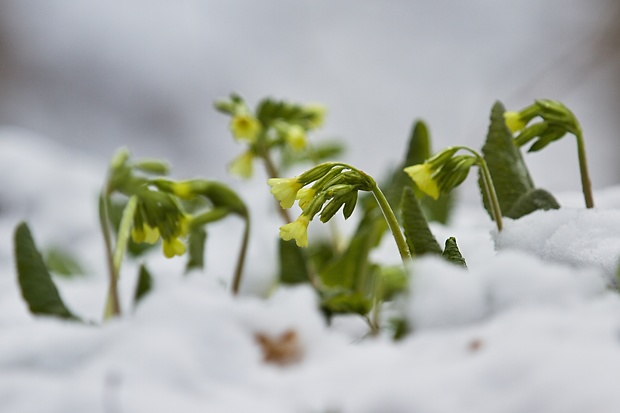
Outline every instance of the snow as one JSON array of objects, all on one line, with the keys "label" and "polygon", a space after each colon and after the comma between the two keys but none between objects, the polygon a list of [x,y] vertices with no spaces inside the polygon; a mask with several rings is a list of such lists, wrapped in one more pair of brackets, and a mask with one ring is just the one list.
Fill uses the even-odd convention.
[{"label": "snow", "polygon": [[[106,167],[77,152],[53,144],[41,137],[11,128],[0,132],[0,175],[11,178],[0,189],[0,366],[0,410],[14,412],[185,412],[380,412],[547,412],[617,412],[616,382],[620,381],[620,298],[607,287],[620,251],[619,237],[613,230],[619,223],[620,188],[607,188],[602,197],[604,208],[589,210],[574,207],[535,213],[516,221],[506,220],[504,232],[492,236],[493,224],[479,204],[460,205],[450,227],[432,226],[439,236],[455,235],[470,267],[466,270],[435,258],[422,258],[412,263],[410,291],[389,310],[406,318],[414,332],[395,344],[385,335],[375,338],[365,337],[364,324],[355,316],[337,317],[329,327],[317,309],[317,297],[309,287],[277,288],[267,299],[249,292],[234,299],[227,288],[227,243],[209,242],[210,255],[206,271],[181,276],[182,260],[164,260],[157,251],[148,258],[156,280],[155,290],[133,309],[129,303],[138,263],[128,261],[122,269],[123,317],[99,326],[106,285],[101,242],[96,223],[96,195]],[[12,259],[12,230],[20,219],[27,219],[39,246],[57,242],[79,254],[91,271],[86,278],[56,281],[71,310],[94,322],[86,325],[29,315],[17,288]],[[259,333],[275,339],[287,331],[295,332],[302,360],[286,366],[265,363],[255,336]],[[255,228],[251,264],[273,252],[266,240],[276,241],[278,221],[267,219]],[[249,269],[248,284],[270,283],[274,269],[271,263]],[[376,257],[392,259],[389,247]],[[225,231],[216,231],[209,240],[225,235]],[[577,194],[563,194],[563,198],[578,200]],[[256,193],[268,190],[257,185]]]}]

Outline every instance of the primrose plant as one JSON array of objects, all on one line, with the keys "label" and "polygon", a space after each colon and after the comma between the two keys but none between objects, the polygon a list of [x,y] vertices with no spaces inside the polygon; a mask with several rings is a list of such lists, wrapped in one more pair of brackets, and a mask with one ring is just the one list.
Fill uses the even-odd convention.
[{"label": "primrose plant", "polygon": [[[229,131],[244,151],[227,166],[230,174],[246,179],[253,177],[255,162],[262,163],[283,224],[279,227],[278,256],[273,258],[279,263],[279,284],[309,283],[320,297],[320,307],[328,321],[335,314],[358,314],[367,322],[371,335],[390,328],[395,339],[410,331],[404,317],[392,319],[388,325],[381,325],[381,307],[407,289],[409,277],[407,270],[409,261],[423,255],[436,254],[457,265],[467,267],[454,237],[448,237],[442,249],[429,227],[429,219],[447,222],[452,201],[450,193],[467,178],[472,167],[477,167],[482,203],[500,232],[503,217],[517,219],[536,210],[560,208],[550,192],[536,187],[519,148],[534,140],[529,151],[537,151],[568,133],[576,135],[586,207],[593,206],[581,128],[575,116],[560,102],[540,100],[518,112],[507,112],[499,101],[493,105],[486,139],[480,151],[464,146],[451,146],[432,154],[429,129],[421,120],[414,123],[403,159],[387,179],[378,182],[365,172],[349,164],[330,159],[343,152],[340,144],[310,140],[308,136],[324,124],[326,109],[321,105],[262,99],[253,110],[240,96],[234,94],[215,103],[215,108],[229,117]],[[168,177],[169,166],[163,161],[133,159],[127,149],[120,149],[113,158],[100,197],[100,222],[104,240],[109,282],[104,319],[121,315],[118,282],[126,255],[142,259],[135,296],[136,302],[149,291],[151,278],[143,255],[154,245],[161,243],[161,253],[168,258],[187,256],[186,270],[203,267],[207,225],[232,215],[242,219],[245,225],[231,287],[234,295],[239,291],[250,233],[250,212],[239,196],[223,183],[205,179],[175,180]],[[15,231],[15,251],[19,284],[32,313],[79,320],[64,304],[27,225],[22,222]],[[334,242],[334,230],[330,240],[308,238],[308,227],[315,218],[333,224],[339,210],[346,220],[356,211],[359,219],[353,234],[342,242]],[[388,232],[392,235],[403,264],[390,266],[375,262],[371,254]],[[281,172],[294,165],[306,171],[286,178]],[[301,211],[293,220],[288,212],[296,203]]]},{"label": "primrose plant", "polygon": [[[232,283],[232,291],[235,295],[239,290],[250,232],[250,215],[244,203],[236,193],[221,183],[204,179],[177,181],[165,177],[168,173],[168,164],[158,160],[132,160],[128,150],[120,149],[111,161],[107,178],[100,197],[99,209],[100,223],[104,241],[109,280],[109,285],[104,315],[105,319],[121,314],[118,286],[122,263],[127,252],[139,257],[154,244],[161,242],[163,255],[168,258],[186,255],[190,256],[185,269],[202,268],[207,225],[233,214],[244,220],[245,224],[239,256]],[[16,231],[15,242],[19,282],[24,297],[33,313],[78,319],[63,303],[26,224],[22,222]],[[138,287],[135,296],[137,301],[148,291],[151,277],[145,264],[140,269]]]}]

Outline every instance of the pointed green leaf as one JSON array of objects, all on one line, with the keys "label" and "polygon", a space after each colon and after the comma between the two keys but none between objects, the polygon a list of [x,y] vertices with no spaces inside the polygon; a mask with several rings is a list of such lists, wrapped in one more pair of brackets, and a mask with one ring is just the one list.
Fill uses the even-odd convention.
[{"label": "pointed green leaf", "polygon": [[[486,141],[482,149],[482,153],[489,169],[503,216],[519,198],[535,187],[518,148],[513,141],[513,136],[505,123],[504,115],[505,109],[501,102],[496,102],[492,109],[490,120],[491,120]],[[483,194],[484,204],[487,211],[492,216],[489,203],[480,178],[480,187]]]},{"label": "pointed green leaf", "polygon": [[504,214],[507,217],[517,219],[537,210],[559,209],[560,205],[550,193],[543,189],[534,189],[523,195],[512,207],[508,212]]},{"label": "pointed green leaf", "polygon": [[17,226],[14,236],[15,253],[19,285],[23,296],[33,314],[54,316],[67,319],[79,320],[67,307],[62,300],[50,274],[45,266],[41,255],[37,249],[29,229],[26,223],[22,222]]},{"label": "pointed green leaf", "polygon": [[321,305],[324,311],[329,314],[354,314],[365,315],[372,309],[372,300],[359,293],[339,293],[328,294],[323,299]]},{"label": "pointed green leaf", "polygon": [[406,238],[410,250],[414,255],[435,254],[441,254],[441,248],[430,230],[421,208],[417,199],[411,188],[404,188],[401,205],[402,221]]},{"label": "pointed green leaf", "polygon": [[448,220],[453,202],[453,197],[452,193],[441,194],[437,200],[435,200],[423,194],[403,171],[404,167],[422,163],[432,155],[432,144],[429,130],[426,124],[420,120],[416,120],[412,128],[405,158],[401,166],[396,170],[392,179],[393,184],[386,188],[388,200],[393,208],[399,208],[404,187],[412,187],[418,198],[421,199],[420,204],[426,216],[428,221],[437,221],[445,224]]},{"label": "pointed green leaf", "polygon": [[139,270],[138,282],[134,294],[134,306],[138,304],[152,289],[152,283],[153,285],[152,277],[146,266],[142,264]]},{"label": "pointed green leaf", "polygon": [[309,276],[306,262],[306,258],[301,248],[299,248],[293,240],[287,241],[280,239],[279,244],[280,272],[279,281],[284,284],[296,284],[309,282]]},{"label": "pointed green leaf", "polygon": [[389,185],[387,185],[385,190],[386,196],[390,204],[394,208],[399,207],[403,188],[408,187],[415,188],[415,185],[403,170],[406,167],[422,163],[431,156],[431,144],[430,137],[427,125],[422,120],[416,120],[412,128],[406,154],[402,164],[394,173]]},{"label": "pointed green leaf", "polygon": [[444,252],[443,250],[442,256],[447,260],[457,265],[467,268],[466,261],[462,256],[458,248],[455,237],[451,237],[446,240],[445,247]]},{"label": "pointed green leaf", "polygon": [[204,260],[205,246],[207,235],[207,233],[203,225],[198,227],[192,227],[189,234],[188,241],[188,254],[189,258],[186,267],[186,273],[193,269],[204,269]]}]

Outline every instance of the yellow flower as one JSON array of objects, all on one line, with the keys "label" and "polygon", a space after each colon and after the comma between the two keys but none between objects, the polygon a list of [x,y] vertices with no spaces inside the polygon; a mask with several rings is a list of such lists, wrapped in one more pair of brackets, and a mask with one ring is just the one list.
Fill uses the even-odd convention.
[{"label": "yellow flower", "polygon": [[290,223],[283,225],[280,229],[279,235],[283,240],[287,241],[293,239],[296,241],[297,246],[302,247],[307,247],[308,243],[307,233],[307,229],[310,219],[307,215],[302,214],[294,221]]},{"label": "yellow flower", "polygon": [[234,137],[240,140],[245,140],[249,142],[254,142],[261,128],[259,121],[255,118],[247,114],[236,114],[231,120],[230,125],[230,129]]},{"label": "yellow flower", "polygon": [[326,114],[326,107],[318,103],[310,103],[303,108],[307,113],[311,115],[312,119],[310,121],[310,128],[313,129],[319,128],[323,125]]},{"label": "yellow flower", "polygon": [[300,200],[299,201],[298,204],[301,209],[304,210],[306,206],[310,203],[316,194],[316,190],[314,188],[310,187],[304,187],[306,188],[302,188],[297,192],[296,199]]},{"label": "yellow flower", "polygon": [[296,198],[297,192],[303,187],[302,183],[298,182],[296,177],[294,178],[270,178],[267,183],[272,187],[270,191],[279,202],[283,209],[291,208]]},{"label": "yellow flower", "polygon": [[297,151],[303,149],[306,145],[306,134],[305,129],[298,125],[291,125],[286,128],[284,137],[286,141],[290,146],[293,150]]},{"label": "yellow flower", "polygon": [[163,250],[164,254],[167,258],[171,258],[175,256],[179,256],[183,255],[186,251],[186,246],[182,241],[177,238],[172,238],[168,239],[164,239],[163,244]]},{"label": "yellow flower", "polygon": [[228,169],[230,174],[246,179],[251,177],[253,172],[253,154],[249,151],[247,151],[242,154],[236,158],[229,164]]},{"label": "yellow flower", "polygon": [[172,192],[177,196],[184,199],[192,199],[195,195],[193,186],[191,181],[186,181],[184,182],[176,182],[172,183],[171,188]]},{"label": "yellow flower", "polygon": [[432,178],[432,169],[430,163],[425,163],[421,164],[413,165],[403,169],[410,177],[421,191],[435,199],[439,198],[439,188],[436,181]]},{"label": "yellow flower", "polygon": [[507,126],[513,134],[523,129],[527,125],[521,118],[519,112],[507,111],[504,115],[505,122]]},{"label": "yellow flower", "polygon": [[155,244],[158,240],[160,235],[157,227],[153,228],[146,224],[145,224],[140,228],[133,227],[131,232],[132,238],[135,243],[144,243]]}]

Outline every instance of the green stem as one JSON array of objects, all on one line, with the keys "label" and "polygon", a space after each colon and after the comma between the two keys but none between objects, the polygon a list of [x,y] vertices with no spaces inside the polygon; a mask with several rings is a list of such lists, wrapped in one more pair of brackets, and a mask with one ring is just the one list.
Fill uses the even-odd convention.
[{"label": "green stem", "polygon": [[458,146],[455,148],[464,150],[469,152],[475,156],[477,160],[476,164],[478,165],[482,173],[482,181],[485,188],[486,195],[491,207],[491,211],[498,230],[501,232],[503,228],[502,215],[501,209],[499,203],[491,175],[486,162],[480,153],[468,147],[462,146]]},{"label": "green stem", "polygon": [[364,172],[345,163],[339,162],[327,162],[324,164],[330,164],[334,166],[340,165],[358,173],[366,180],[371,188],[371,191],[377,202],[379,207],[383,214],[395,240],[403,263],[406,264],[411,260],[412,256],[405,238],[401,230],[397,219],[385,196],[372,177]]},{"label": "green stem", "polygon": [[109,225],[109,203],[107,191],[106,191],[100,195],[99,215],[101,228],[104,239],[104,243],[106,256],[106,260],[108,268],[109,281],[108,294],[106,300],[106,305],[104,311],[104,319],[106,320],[114,316],[118,316],[121,314],[120,303],[118,296],[117,281],[117,277],[114,262],[111,241],[111,237]]},{"label": "green stem", "polygon": [[581,129],[575,133],[577,141],[579,163],[581,176],[582,188],[587,208],[593,208],[594,204],[591,183],[588,170],[587,163],[586,153],[585,148],[585,143],[582,136]]},{"label": "green stem", "polygon": [[405,238],[401,230],[397,219],[385,196],[376,183],[372,179],[372,192],[383,214],[392,233],[398,248],[403,263],[406,264],[412,259],[411,254]]},{"label": "green stem", "polygon": [[479,157],[479,166],[482,172],[483,181],[488,199],[491,205],[494,219],[495,220],[498,231],[502,231],[503,228],[502,215],[501,211],[492,179],[485,160],[481,157]]},{"label": "green stem", "polygon": [[120,302],[118,295],[118,281],[122,262],[127,245],[131,228],[133,218],[137,205],[137,196],[130,197],[124,210],[118,232],[114,250],[112,249],[109,225],[109,199],[107,195],[102,195],[101,206],[100,221],[105,241],[107,261],[109,268],[109,289],[104,312],[104,319],[109,319],[114,316],[121,315]]},{"label": "green stem", "polygon": [[117,279],[119,278],[121,265],[128,243],[134,217],[138,201],[138,197],[134,195],[129,198],[129,199],[125,208],[124,209],[118,231],[113,258],[113,262]]},{"label": "green stem", "polygon": [[249,243],[250,227],[250,220],[249,215],[245,217],[245,227],[243,237],[242,244],[237,263],[233,279],[232,289],[233,295],[237,295],[238,293],[242,277],[245,260],[247,249]]}]

